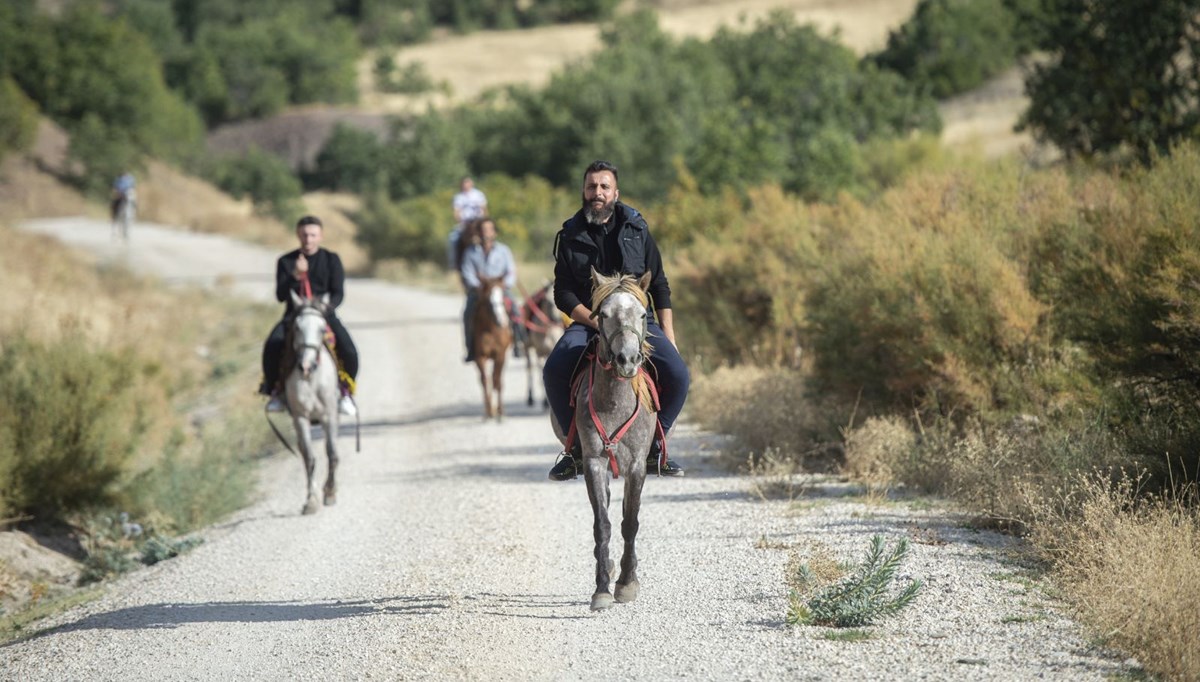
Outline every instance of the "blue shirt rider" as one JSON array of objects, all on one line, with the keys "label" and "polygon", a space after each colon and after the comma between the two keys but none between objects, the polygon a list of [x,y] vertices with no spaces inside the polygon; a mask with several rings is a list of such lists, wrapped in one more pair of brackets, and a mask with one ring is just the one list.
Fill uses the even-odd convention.
[{"label": "blue shirt rider", "polygon": [[466,302],[463,313],[463,319],[467,354],[464,362],[474,362],[473,329],[472,325],[475,307],[478,301],[478,291],[482,278],[496,278],[503,277],[506,301],[509,308],[510,318],[515,319],[512,303],[512,287],[516,285],[517,275],[515,260],[509,247],[497,241],[497,233],[495,221],[490,218],[483,218],[478,223],[477,227],[480,239],[479,243],[469,246],[463,253],[460,271],[460,276],[466,292]]}]

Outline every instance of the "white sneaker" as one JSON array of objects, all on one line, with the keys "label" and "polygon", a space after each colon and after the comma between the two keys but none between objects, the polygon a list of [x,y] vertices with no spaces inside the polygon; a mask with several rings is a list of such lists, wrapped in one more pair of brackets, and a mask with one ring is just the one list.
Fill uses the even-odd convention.
[{"label": "white sneaker", "polygon": [[339,400],[339,413],[346,416],[357,416],[357,408],[350,396],[344,395]]},{"label": "white sneaker", "polygon": [[272,395],[266,406],[266,410],[269,412],[283,412],[287,411],[286,405],[281,395]]}]

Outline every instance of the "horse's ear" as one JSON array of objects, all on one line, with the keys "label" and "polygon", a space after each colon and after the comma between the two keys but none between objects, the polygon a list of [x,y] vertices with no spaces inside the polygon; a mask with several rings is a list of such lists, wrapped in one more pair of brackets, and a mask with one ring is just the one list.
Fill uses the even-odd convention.
[{"label": "horse's ear", "polygon": [[295,307],[302,307],[305,301],[293,290],[289,290],[290,297],[292,302]]},{"label": "horse's ear", "polygon": [[648,270],[639,278],[638,282],[638,286],[644,291],[648,291],[649,286],[651,281],[651,274]]},{"label": "horse's ear", "polygon": [[321,295],[320,301],[323,306],[329,306],[331,299],[331,295],[327,292]]},{"label": "horse's ear", "polygon": [[595,266],[590,266],[591,279],[594,287],[600,284],[603,277],[594,267]]}]

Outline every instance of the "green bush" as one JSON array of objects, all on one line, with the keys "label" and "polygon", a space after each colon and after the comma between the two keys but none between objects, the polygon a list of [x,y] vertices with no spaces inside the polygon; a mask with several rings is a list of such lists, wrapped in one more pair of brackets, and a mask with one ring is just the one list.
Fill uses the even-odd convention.
[{"label": "green bush", "polygon": [[384,167],[386,152],[384,146],[375,134],[338,122],[316,159],[314,171],[306,178],[308,185],[340,191],[351,191],[361,194],[367,194],[374,190],[386,187],[386,174]]},{"label": "green bush", "polygon": [[[900,538],[890,552],[886,554],[883,536],[872,536],[868,554],[852,574],[832,585],[818,587],[816,579],[806,564],[798,565],[796,581],[803,589],[791,592],[787,617],[788,624],[817,625],[837,627],[859,627],[872,624],[880,618],[895,614],[913,601],[923,584],[918,580],[911,580],[901,591],[893,593],[891,585],[897,571],[908,550],[907,538]],[[806,595],[804,588],[812,591]]]},{"label": "green bush", "polygon": [[7,339],[0,353],[0,472],[6,476],[0,488],[5,492],[8,511],[53,516],[113,501],[147,425],[142,416],[150,399],[137,390],[143,374],[149,370],[134,355],[91,349],[80,335],[69,335],[57,342],[43,345],[21,338]]},{"label": "green bush", "polygon": [[1013,65],[1020,49],[1017,36],[1017,17],[1004,0],[921,0],[916,7],[913,17],[889,35],[887,48],[868,57],[881,67],[895,71],[940,99],[968,91]]},{"label": "green bush", "polygon": [[10,77],[0,75],[0,160],[6,153],[26,150],[33,144],[38,126],[38,113],[36,105],[27,97]]},{"label": "green bush", "polygon": [[[357,239],[370,253],[373,259],[401,258],[410,261],[431,261],[442,265],[446,259],[448,236],[454,226],[451,202],[457,186],[448,183],[439,191],[395,203],[379,190],[368,196],[363,208],[355,218],[359,228]],[[550,261],[554,237],[564,221],[579,208],[574,193],[556,189],[539,177],[517,179],[498,174],[492,174],[477,179],[477,185],[488,197],[490,215],[496,220],[499,239],[510,247],[518,257]]]},{"label": "green bush", "polygon": [[226,157],[210,161],[204,174],[221,189],[236,198],[249,196],[260,213],[271,215],[288,225],[300,212],[300,199],[303,186],[285,162],[276,156],[252,147],[239,157]]}]

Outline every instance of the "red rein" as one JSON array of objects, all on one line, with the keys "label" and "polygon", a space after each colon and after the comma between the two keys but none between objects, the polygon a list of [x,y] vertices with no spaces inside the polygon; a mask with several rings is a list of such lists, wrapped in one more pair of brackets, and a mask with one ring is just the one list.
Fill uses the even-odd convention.
[{"label": "red rein", "polygon": [[[595,369],[597,365],[606,370],[611,370],[611,365],[604,365],[596,354],[592,353],[587,375],[588,383],[587,400],[590,417],[594,426],[604,445],[604,452],[608,458],[611,471],[614,479],[619,478],[619,468],[615,456],[615,447],[631,428],[642,411],[641,399],[635,395],[635,408],[633,413],[625,423],[612,435],[608,435],[595,409],[593,395]],[[649,374],[644,367],[639,367],[638,372],[644,379],[649,387],[655,410],[659,410],[659,399],[656,386]],[[658,463],[661,469],[667,458],[666,442],[661,423],[656,419],[656,437],[660,439],[662,447]],[[569,451],[577,435],[576,422],[573,420],[570,426],[566,444]],[[576,379],[572,388],[572,407],[579,386],[585,375],[581,372]]]}]

